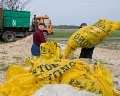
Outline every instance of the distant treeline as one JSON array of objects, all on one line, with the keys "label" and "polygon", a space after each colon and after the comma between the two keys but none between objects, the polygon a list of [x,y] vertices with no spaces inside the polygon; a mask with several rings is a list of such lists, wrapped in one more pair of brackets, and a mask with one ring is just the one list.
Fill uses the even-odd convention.
[{"label": "distant treeline", "polygon": [[54,25],[53,24],[53,28],[56,29],[78,29],[79,26],[71,25],[56,25],[58,26]]},{"label": "distant treeline", "polygon": [[[80,26],[70,25],[56,25],[58,26],[54,25],[53,24],[53,28],[56,29],[78,29],[79,27]],[[118,29],[116,30],[120,30],[120,29]]]}]

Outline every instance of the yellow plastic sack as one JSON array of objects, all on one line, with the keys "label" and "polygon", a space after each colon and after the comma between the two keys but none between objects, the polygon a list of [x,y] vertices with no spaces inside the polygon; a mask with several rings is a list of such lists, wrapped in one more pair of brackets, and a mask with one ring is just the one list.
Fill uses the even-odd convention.
[{"label": "yellow plastic sack", "polygon": [[120,96],[120,91],[116,90],[117,89],[113,89],[113,96]]},{"label": "yellow plastic sack", "polygon": [[46,43],[42,43],[40,46],[40,58],[46,59],[57,58],[64,58],[64,56],[63,51],[59,45],[56,41],[47,41]]},{"label": "yellow plastic sack", "polygon": [[21,65],[11,65],[5,74],[5,76],[8,80],[9,79],[15,75],[23,74],[28,73],[28,71],[24,69]]},{"label": "yellow plastic sack", "polygon": [[87,26],[83,28],[82,28],[77,31],[69,38],[65,51],[65,58],[67,58],[72,55],[74,51],[75,51],[77,47],[88,48],[94,47],[95,46],[105,39],[106,38],[115,31],[118,27],[118,23],[108,20],[100,19],[102,20],[100,20],[95,24],[91,26]]},{"label": "yellow plastic sack", "polygon": [[31,57],[27,57],[25,60],[25,66],[27,67],[28,66],[32,66],[35,61],[39,58],[41,57],[37,56],[29,56]]},{"label": "yellow plastic sack", "polygon": [[107,85],[108,83],[110,87],[114,87],[114,85],[112,79],[112,75],[108,70],[107,68],[100,64],[100,62],[98,62],[94,64],[94,71],[97,75],[98,76],[104,80],[105,83],[106,81]]},{"label": "yellow plastic sack", "polygon": [[40,57],[35,57],[31,56],[33,57],[28,57],[25,61],[25,65],[28,66],[32,66],[31,70],[29,70],[30,73],[31,71],[34,75],[37,81],[41,84],[44,82],[42,81],[46,81],[47,84],[51,83],[52,84],[58,84],[61,79],[62,73],[63,75],[65,71],[70,70],[68,69],[75,65],[76,62],[71,61],[67,59],[55,59],[56,57],[56,55],[54,56],[55,58],[47,59],[47,56],[42,53],[43,54],[41,59],[41,55]]},{"label": "yellow plastic sack", "polygon": [[[66,84],[66,83],[71,85],[77,89],[80,90],[84,90],[94,93],[98,94],[102,94],[104,96],[114,96],[113,93],[114,95],[113,89],[113,85],[112,78],[110,74],[112,74],[108,71],[107,71],[105,67],[103,66],[98,62],[99,63],[94,66],[98,66],[94,68],[96,68],[95,70],[97,71],[92,70],[92,69],[89,65],[89,64],[82,61],[77,60],[77,61],[76,65],[71,68],[63,74],[62,79],[60,83],[62,84]],[[101,72],[100,71],[98,75],[98,71],[97,73],[95,72],[100,70]],[[103,74],[105,71],[106,76]],[[116,94],[115,96],[117,96]]]},{"label": "yellow plastic sack", "polygon": [[38,80],[49,80],[47,81],[52,80],[53,80],[63,75],[64,73],[65,72],[70,69],[70,68],[76,64],[76,62],[68,60],[69,59],[38,59],[41,61],[39,62],[38,63],[36,59],[36,63],[35,61],[31,70],[36,77],[40,79]]},{"label": "yellow plastic sack", "polygon": [[13,65],[11,66],[10,66],[5,74],[6,78],[7,76],[7,81],[3,83],[0,87],[0,96],[32,96],[32,93],[33,95],[35,91],[41,87],[41,85],[37,83],[36,84],[36,80],[33,74],[28,72],[28,71],[24,69],[26,68],[19,65]]}]

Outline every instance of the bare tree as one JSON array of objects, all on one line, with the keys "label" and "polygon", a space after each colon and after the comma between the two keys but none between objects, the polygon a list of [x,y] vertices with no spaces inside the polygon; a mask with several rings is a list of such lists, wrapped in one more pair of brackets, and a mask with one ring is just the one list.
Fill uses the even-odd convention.
[{"label": "bare tree", "polygon": [[30,1],[31,0],[23,0],[25,1],[19,0],[0,0],[0,8],[11,10],[24,10],[27,5]]}]

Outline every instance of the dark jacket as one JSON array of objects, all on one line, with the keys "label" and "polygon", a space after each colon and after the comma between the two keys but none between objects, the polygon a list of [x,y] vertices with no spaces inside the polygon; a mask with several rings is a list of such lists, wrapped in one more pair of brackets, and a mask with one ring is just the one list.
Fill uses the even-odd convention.
[{"label": "dark jacket", "polygon": [[[82,48],[81,51],[79,58],[87,58],[92,59],[93,51],[95,47],[91,47],[93,48]],[[85,25],[87,26],[87,24],[86,23],[82,23],[79,28],[83,28],[81,27]]]}]

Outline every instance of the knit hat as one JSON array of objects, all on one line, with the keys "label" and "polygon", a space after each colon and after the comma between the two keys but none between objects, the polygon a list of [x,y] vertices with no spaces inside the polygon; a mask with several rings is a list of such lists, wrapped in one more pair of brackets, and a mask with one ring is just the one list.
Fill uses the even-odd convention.
[{"label": "knit hat", "polygon": [[86,23],[82,23],[79,28],[83,28],[81,27],[85,25],[86,26],[88,25]]}]

